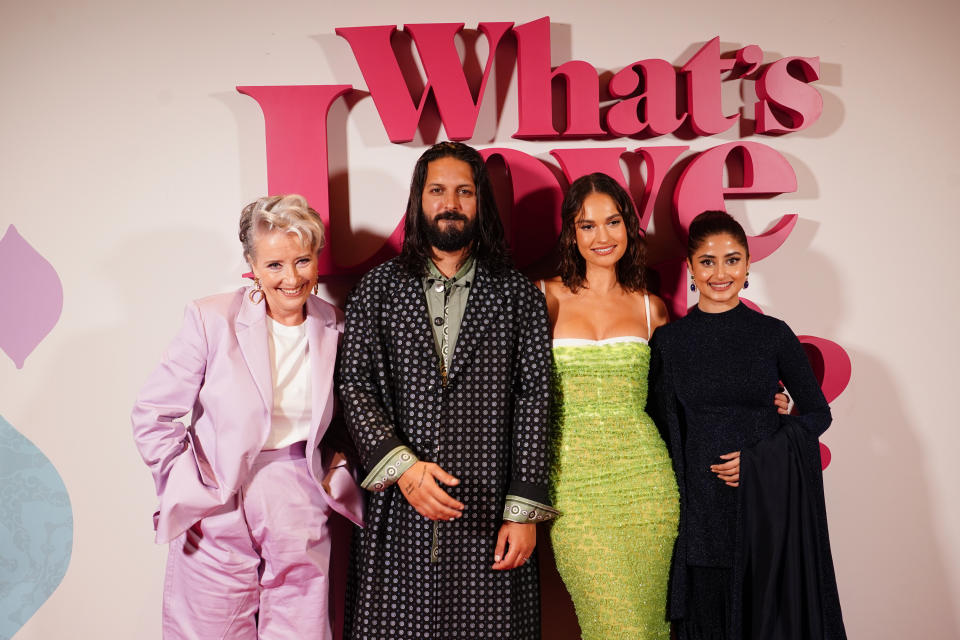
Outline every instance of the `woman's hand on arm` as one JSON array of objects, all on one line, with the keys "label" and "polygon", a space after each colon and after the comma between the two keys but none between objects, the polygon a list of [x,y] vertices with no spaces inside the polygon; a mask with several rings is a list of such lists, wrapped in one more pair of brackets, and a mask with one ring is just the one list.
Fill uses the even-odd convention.
[{"label": "woman's hand on arm", "polygon": [[741,451],[736,451],[719,456],[725,462],[717,464],[711,465],[710,470],[717,475],[717,477],[727,485],[733,487],[739,487],[739,481],[740,459]]},{"label": "woman's hand on arm", "polygon": [[785,415],[790,414],[790,398],[787,394],[785,389],[781,384],[779,392],[775,396],[774,403],[777,409],[778,414]]}]

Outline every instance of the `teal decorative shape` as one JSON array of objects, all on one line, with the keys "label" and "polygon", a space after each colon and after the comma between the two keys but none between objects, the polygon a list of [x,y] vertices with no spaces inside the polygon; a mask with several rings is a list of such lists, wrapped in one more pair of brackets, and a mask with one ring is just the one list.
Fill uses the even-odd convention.
[{"label": "teal decorative shape", "polygon": [[61,477],[48,458],[0,415],[0,640],[9,640],[52,594],[64,577],[71,557],[73,538],[73,516],[69,497]]}]

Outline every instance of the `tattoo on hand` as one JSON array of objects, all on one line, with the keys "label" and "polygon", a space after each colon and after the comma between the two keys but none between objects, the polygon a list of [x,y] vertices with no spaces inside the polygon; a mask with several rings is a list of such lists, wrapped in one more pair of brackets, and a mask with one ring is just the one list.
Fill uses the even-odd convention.
[{"label": "tattoo on hand", "polygon": [[425,479],[426,468],[424,467],[421,474],[419,481],[415,486],[414,480],[409,481],[404,488],[405,492],[409,495],[411,495],[417,491],[422,486]]}]

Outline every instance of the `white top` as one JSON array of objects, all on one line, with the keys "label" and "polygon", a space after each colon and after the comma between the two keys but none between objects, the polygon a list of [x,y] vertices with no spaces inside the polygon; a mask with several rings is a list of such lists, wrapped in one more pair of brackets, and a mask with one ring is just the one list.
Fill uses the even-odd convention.
[{"label": "white top", "polygon": [[307,336],[305,322],[295,326],[286,326],[267,317],[268,342],[273,384],[273,409],[271,419],[271,429],[263,449],[268,450],[282,448],[308,439],[311,420],[312,395]]},{"label": "white top", "polygon": [[648,340],[644,338],[636,336],[617,336],[600,340],[596,340],[583,338],[557,338],[552,341],[553,346],[577,346],[600,345],[631,342],[647,344]]},{"label": "white top", "polygon": [[[646,322],[648,337],[644,338],[636,336],[618,336],[597,340],[582,338],[554,338],[552,342],[553,346],[574,346],[597,345],[610,344],[622,342],[631,342],[648,343],[652,333],[651,328],[650,303],[649,295],[645,293],[644,295]],[[540,279],[539,284],[541,291],[545,294],[545,281]]]}]

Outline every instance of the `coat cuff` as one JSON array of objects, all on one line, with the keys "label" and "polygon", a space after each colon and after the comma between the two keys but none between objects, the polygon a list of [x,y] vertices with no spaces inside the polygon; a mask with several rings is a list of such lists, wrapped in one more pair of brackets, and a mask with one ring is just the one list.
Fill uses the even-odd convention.
[{"label": "coat cuff", "polygon": [[503,520],[521,523],[535,523],[544,522],[558,517],[560,513],[548,505],[537,502],[513,495],[507,495],[503,515]]},{"label": "coat cuff", "polygon": [[391,449],[374,467],[366,477],[361,484],[361,488],[377,492],[384,490],[398,481],[401,475],[419,460],[410,448],[401,444]]},{"label": "coat cuff", "polygon": [[535,483],[513,480],[508,490],[503,515],[504,520],[522,523],[531,523],[542,522],[556,518],[561,514],[550,506],[550,500],[546,487]]}]

